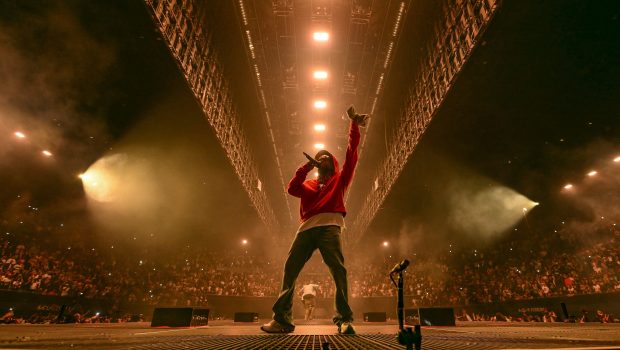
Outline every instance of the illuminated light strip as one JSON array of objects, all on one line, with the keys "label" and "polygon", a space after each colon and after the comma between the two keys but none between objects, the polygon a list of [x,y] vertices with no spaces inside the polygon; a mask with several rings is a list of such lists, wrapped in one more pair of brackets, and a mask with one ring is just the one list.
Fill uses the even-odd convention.
[{"label": "illuminated light strip", "polygon": [[242,16],[243,22],[245,26],[248,26],[248,23],[246,14],[245,9],[243,5],[243,1],[241,0],[239,0],[240,9]]},{"label": "illuminated light strip", "polygon": [[398,15],[396,20],[392,34],[393,37],[396,37],[397,34],[399,29],[402,17],[404,11],[405,3],[403,2],[401,2]]},{"label": "illuminated light strip", "polygon": [[379,81],[377,85],[376,92],[375,90],[375,95],[379,95],[380,91],[381,91],[385,73],[382,73],[380,77],[379,76]]},{"label": "illuminated light strip", "polygon": [[387,69],[388,64],[389,65],[393,49],[394,43],[392,40],[388,46],[388,49],[384,63],[384,69]]}]

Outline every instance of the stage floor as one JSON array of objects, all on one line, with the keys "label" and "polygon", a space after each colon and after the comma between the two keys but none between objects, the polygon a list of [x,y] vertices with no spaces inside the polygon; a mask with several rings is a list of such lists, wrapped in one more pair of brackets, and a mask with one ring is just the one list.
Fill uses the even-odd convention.
[{"label": "stage floor", "polygon": [[[0,325],[0,350],[15,349],[139,349],[143,350],[154,349],[311,349],[322,350],[325,342],[329,343],[328,349],[405,349],[396,342],[397,324],[393,322],[381,323],[355,323],[358,334],[353,336],[338,335],[336,327],[325,320],[298,323],[295,332],[287,335],[271,335],[260,332],[259,323],[234,323],[230,321],[210,321],[209,326],[197,328],[150,328],[148,323],[56,325]],[[476,322],[458,323],[456,327],[422,327],[422,349],[620,349],[620,324],[596,324],[492,323]]]}]

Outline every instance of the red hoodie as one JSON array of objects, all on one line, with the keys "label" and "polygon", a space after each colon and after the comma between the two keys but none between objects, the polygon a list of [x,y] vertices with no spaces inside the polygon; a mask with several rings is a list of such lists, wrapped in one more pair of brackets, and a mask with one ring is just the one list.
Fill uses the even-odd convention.
[{"label": "red hoodie", "polygon": [[344,195],[352,179],[358,158],[358,147],[360,140],[360,133],[358,124],[351,121],[349,132],[349,141],[346,153],[346,158],[341,172],[337,160],[332,154],[334,169],[334,173],[320,190],[319,183],[317,179],[305,180],[307,175],[313,168],[310,164],[305,164],[298,168],[294,176],[289,183],[288,188],[288,194],[301,198],[300,210],[301,222],[305,221],[316,214],[333,212],[340,213],[344,216],[346,215],[346,209],[344,205]]}]

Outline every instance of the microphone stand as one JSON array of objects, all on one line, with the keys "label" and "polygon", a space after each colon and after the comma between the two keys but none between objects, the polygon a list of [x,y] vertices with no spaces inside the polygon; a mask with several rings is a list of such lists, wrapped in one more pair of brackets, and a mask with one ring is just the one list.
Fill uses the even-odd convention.
[{"label": "microphone stand", "polygon": [[397,337],[399,344],[405,345],[407,350],[413,350],[415,344],[415,350],[421,350],[421,340],[422,338],[420,325],[415,325],[413,331],[411,327],[404,327],[404,307],[403,284],[404,284],[403,271],[397,271],[398,275],[398,282],[395,282],[393,277],[394,273],[390,273],[390,278],[398,290],[397,297],[397,309],[399,325],[399,330]]}]

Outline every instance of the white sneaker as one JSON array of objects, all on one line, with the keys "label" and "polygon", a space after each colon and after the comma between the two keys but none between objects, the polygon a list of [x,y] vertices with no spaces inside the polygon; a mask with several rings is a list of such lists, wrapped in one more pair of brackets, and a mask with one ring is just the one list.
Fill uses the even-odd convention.
[{"label": "white sneaker", "polygon": [[261,326],[261,330],[262,330],[268,333],[289,333],[294,331],[295,327],[294,325],[285,325],[278,322],[274,320],[272,320],[272,321],[268,323]]}]

